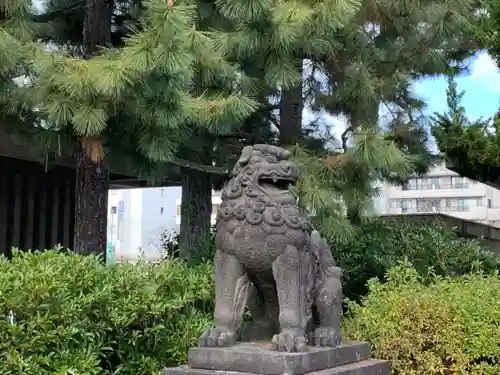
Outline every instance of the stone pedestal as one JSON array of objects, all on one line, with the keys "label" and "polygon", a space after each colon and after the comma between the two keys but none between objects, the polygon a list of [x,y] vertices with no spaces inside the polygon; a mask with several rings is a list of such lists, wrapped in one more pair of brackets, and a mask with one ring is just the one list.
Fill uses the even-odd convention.
[{"label": "stone pedestal", "polygon": [[390,375],[390,365],[388,361],[369,359],[369,345],[364,342],[347,342],[335,348],[326,348],[310,347],[307,352],[299,353],[283,353],[270,350],[270,345],[266,343],[250,343],[244,342],[228,348],[204,348],[198,347],[190,349],[188,359],[188,366],[183,366],[165,369],[163,375],[220,375],[224,373],[231,375],[361,375]]}]

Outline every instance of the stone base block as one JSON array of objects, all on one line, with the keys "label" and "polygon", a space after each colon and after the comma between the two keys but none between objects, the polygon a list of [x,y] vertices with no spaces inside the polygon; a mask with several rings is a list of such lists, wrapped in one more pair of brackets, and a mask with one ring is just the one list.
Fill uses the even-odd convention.
[{"label": "stone base block", "polygon": [[[308,373],[307,375],[390,375],[390,363],[387,361],[372,359],[368,359],[359,362],[347,364],[345,365]],[[200,369],[194,369],[187,366],[182,366],[178,367],[164,369],[163,375],[253,375],[255,374],[242,372]],[[285,371],[282,375],[289,375]]]},{"label": "stone base block", "polygon": [[369,344],[364,342],[346,342],[335,348],[309,346],[308,352],[290,353],[271,351],[269,342],[263,343],[251,343],[243,342],[229,348],[216,348],[196,347],[189,350],[188,359],[188,367],[195,369],[200,369],[259,374],[264,375],[300,375],[357,362],[368,359],[369,353]]},{"label": "stone base block", "polygon": [[[361,363],[358,367],[354,367],[358,372],[359,366],[368,366],[369,371],[373,371],[372,364],[379,366],[379,362],[370,362],[368,358],[369,354],[369,345],[365,342],[345,342],[335,348],[325,348],[310,346],[306,352],[298,353],[286,353],[273,351],[269,342],[242,342],[228,348],[193,348],[189,350],[188,361],[188,367],[166,369],[165,375],[172,375],[181,374],[177,371],[183,371],[190,374],[213,374],[204,370],[217,372],[262,375],[298,375],[322,373],[323,369],[330,371],[324,375],[335,374],[334,369],[341,369],[337,371],[350,371],[348,365],[357,365]],[[366,372],[367,375],[373,372]]]}]

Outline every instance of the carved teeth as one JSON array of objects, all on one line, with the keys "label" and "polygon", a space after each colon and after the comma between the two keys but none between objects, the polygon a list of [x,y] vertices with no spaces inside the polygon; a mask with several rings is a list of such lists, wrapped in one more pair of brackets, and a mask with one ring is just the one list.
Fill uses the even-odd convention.
[{"label": "carved teeth", "polygon": [[274,183],[277,183],[278,181],[278,177],[275,175],[273,175],[272,179]]}]

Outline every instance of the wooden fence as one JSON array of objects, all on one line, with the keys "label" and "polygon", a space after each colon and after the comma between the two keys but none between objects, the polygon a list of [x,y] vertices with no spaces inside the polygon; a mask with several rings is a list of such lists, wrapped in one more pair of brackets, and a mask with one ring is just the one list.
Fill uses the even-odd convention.
[{"label": "wooden fence", "polygon": [[48,249],[59,243],[71,249],[73,243],[75,172],[73,168],[58,166],[52,166],[47,170],[39,163],[0,156],[0,251],[9,256],[13,247],[18,247],[25,250],[32,249]]}]

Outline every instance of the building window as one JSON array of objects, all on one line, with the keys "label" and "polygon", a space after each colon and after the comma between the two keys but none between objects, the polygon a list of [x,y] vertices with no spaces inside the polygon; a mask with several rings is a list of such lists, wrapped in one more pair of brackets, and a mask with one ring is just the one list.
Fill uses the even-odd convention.
[{"label": "building window", "polygon": [[160,214],[163,215],[164,211],[164,207],[161,207],[160,210]]},{"label": "building window", "polygon": [[466,178],[462,177],[452,177],[452,188],[460,189],[467,188],[468,188],[469,185]]},{"label": "building window", "polygon": [[468,207],[467,200],[465,199],[458,199],[458,203],[457,208],[458,206],[458,211],[468,211]]},{"label": "building window", "polygon": [[431,187],[434,189],[439,189],[440,187],[440,182],[439,178],[432,178],[431,181]]},{"label": "building window", "polygon": [[492,208],[492,200],[490,199],[488,199],[488,208]]},{"label": "building window", "polygon": [[439,199],[418,199],[417,202],[417,212],[424,213],[431,213],[440,212],[441,210],[441,200]]},{"label": "building window", "polygon": [[401,203],[401,212],[403,213],[410,212],[412,207],[412,201],[410,200],[402,200]]},{"label": "building window", "polygon": [[425,181],[421,178],[417,178],[416,181],[416,188],[417,190],[421,190],[425,189],[424,182]]},{"label": "building window", "polygon": [[446,211],[451,211],[452,205],[452,200],[450,199],[446,199],[445,203],[446,207]]},{"label": "building window", "polygon": [[181,216],[181,205],[179,205],[181,204],[177,205],[177,216]]},{"label": "building window", "polygon": [[401,212],[410,212],[412,207],[412,200],[391,200],[391,205],[393,208],[397,208],[401,209]]}]

